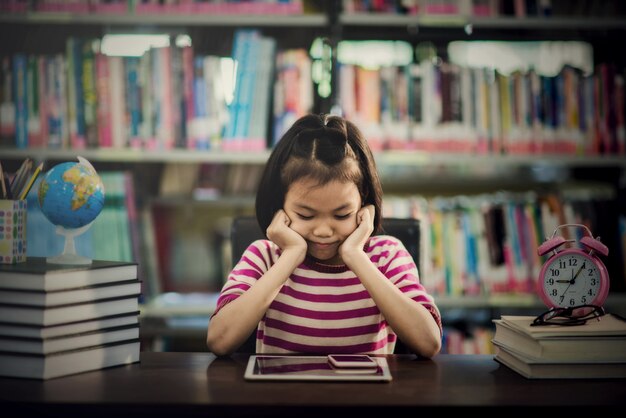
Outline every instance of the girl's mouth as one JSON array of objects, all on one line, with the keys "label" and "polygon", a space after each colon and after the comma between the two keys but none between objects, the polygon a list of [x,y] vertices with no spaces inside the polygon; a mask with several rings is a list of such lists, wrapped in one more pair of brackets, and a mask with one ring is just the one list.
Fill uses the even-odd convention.
[{"label": "girl's mouth", "polygon": [[310,242],[311,247],[315,248],[316,249],[321,249],[321,250],[330,248],[331,247],[336,243],[332,242],[334,243],[326,243]]}]

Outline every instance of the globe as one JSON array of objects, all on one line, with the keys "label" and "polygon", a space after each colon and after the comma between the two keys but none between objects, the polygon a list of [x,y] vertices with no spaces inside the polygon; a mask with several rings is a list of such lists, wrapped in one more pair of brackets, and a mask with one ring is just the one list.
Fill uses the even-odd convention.
[{"label": "globe", "polygon": [[79,162],[65,162],[52,167],[41,180],[38,191],[38,201],[42,212],[49,221],[55,225],[70,229],[80,228],[93,222],[100,213],[104,204],[105,195],[103,183],[93,167],[87,160],[79,157]]}]

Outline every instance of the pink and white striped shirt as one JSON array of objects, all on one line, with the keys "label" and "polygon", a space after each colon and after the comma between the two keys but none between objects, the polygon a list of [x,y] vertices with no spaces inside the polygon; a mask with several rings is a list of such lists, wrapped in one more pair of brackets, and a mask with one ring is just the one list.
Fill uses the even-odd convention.
[{"label": "pink and white striped shirt", "polygon": [[[303,263],[294,270],[267,311],[257,328],[256,351],[260,353],[356,353],[389,354],[393,353],[397,337],[360,281],[346,265],[325,265],[307,257]],[[417,269],[411,256],[399,240],[391,236],[371,236],[365,249],[369,258],[386,277],[405,294],[425,307],[433,316],[441,330],[441,317],[433,299],[419,282]],[[229,276],[218,299],[216,313],[224,306],[241,295],[273,265],[282,252],[272,241],[258,239],[249,246]]]}]

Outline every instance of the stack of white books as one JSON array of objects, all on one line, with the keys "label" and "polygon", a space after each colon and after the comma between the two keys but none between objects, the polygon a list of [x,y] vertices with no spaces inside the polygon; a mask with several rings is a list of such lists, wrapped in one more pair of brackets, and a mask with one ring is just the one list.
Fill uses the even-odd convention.
[{"label": "stack of white books", "polygon": [[568,378],[626,378],[626,321],[615,315],[608,314],[601,317],[588,320],[584,325],[569,326],[553,325],[531,326],[534,316],[504,316],[493,321],[497,327],[492,341],[496,349],[495,360],[530,379]]},{"label": "stack of white books", "polygon": [[44,257],[28,257],[26,262],[15,264],[0,264],[0,376],[30,378],[42,380],[132,363],[139,361],[140,346],[139,335],[139,296],[141,292],[141,284],[137,277],[137,263],[93,260],[92,264],[79,266],[47,263]]}]

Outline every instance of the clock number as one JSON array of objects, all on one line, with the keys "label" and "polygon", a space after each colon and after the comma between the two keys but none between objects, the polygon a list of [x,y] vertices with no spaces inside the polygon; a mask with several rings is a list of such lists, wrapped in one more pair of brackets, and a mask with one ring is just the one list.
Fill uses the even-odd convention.
[{"label": "clock number", "polygon": [[592,278],[590,281],[590,285],[592,286],[596,286],[596,278]]},{"label": "clock number", "polygon": [[573,267],[577,266],[577,262],[578,260],[574,258],[570,258],[572,259],[569,259],[569,264],[572,268]]},{"label": "clock number", "polygon": [[552,296],[557,296],[557,289],[553,288],[551,292]]},{"label": "clock number", "polygon": [[586,304],[587,302],[586,296],[584,294],[581,298],[581,302],[582,304]]},{"label": "clock number", "polygon": [[570,306],[572,306],[576,305],[575,299],[573,298],[571,298],[569,302]]},{"label": "clock number", "polygon": [[566,264],[564,260],[560,260],[559,263],[559,269],[563,269],[566,268]]},{"label": "clock number", "polygon": [[548,283],[551,287],[552,286],[556,283],[555,282],[553,278],[549,278],[551,279],[548,279]]},{"label": "clock number", "polygon": [[551,276],[556,277],[554,276],[559,276],[560,272],[560,270],[556,269],[550,269],[551,275]]}]

